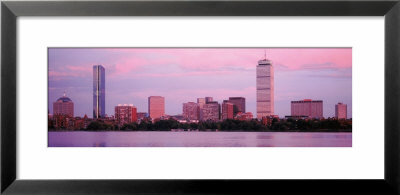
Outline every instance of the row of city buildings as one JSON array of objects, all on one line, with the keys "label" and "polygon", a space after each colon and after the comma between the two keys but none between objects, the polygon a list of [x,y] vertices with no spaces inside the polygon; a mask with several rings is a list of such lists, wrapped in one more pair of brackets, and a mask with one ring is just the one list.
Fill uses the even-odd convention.
[{"label": "row of city buildings", "polygon": [[[246,112],[246,99],[243,97],[230,97],[222,102],[214,101],[212,97],[198,98],[196,102],[191,102],[183,103],[182,110],[182,115],[170,116],[166,115],[165,110],[165,98],[161,96],[152,96],[148,97],[148,113],[137,111],[137,107],[131,104],[120,104],[115,107],[114,116],[108,117],[105,111],[105,93],[105,68],[101,65],[95,65],[93,68],[93,120],[100,119],[107,119],[119,125],[134,122],[139,122],[143,120],[161,120],[170,118],[174,118],[181,122],[216,121],[229,119],[248,120],[254,119],[252,112]],[[256,70],[256,119],[261,120],[268,118],[280,118],[274,112],[274,72],[272,62],[265,57],[263,60],[259,60]],[[323,119],[323,100],[318,100],[305,99],[298,101],[291,101],[291,115],[285,118],[314,118]],[[65,94],[53,103],[53,117],[56,119],[61,117],[68,118],[74,118],[74,104],[70,98]],[[335,117],[338,119],[347,119],[347,105],[339,102],[335,107]],[[86,120],[88,120],[85,114]]]},{"label": "row of city buildings", "polygon": [[[98,118],[113,120],[115,124],[122,125],[127,123],[138,122],[145,120],[150,120],[152,121],[173,118],[183,123],[187,122],[212,121],[217,121],[229,119],[246,120],[252,120],[254,115],[250,112],[246,112],[246,101],[244,97],[231,97],[227,100],[223,100],[222,105],[218,101],[214,101],[212,97],[197,98],[197,102],[191,102],[183,103],[182,108],[182,114],[170,116],[165,113],[165,98],[161,96],[150,96],[148,99],[148,112],[138,112],[137,107],[132,104],[120,104],[116,106],[114,111],[115,115],[108,117],[107,115]],[[323,100],[318,100],[305,99],[298,101],[291,101],[291,115],[284,118],[305,119],[313,118],[318,119],[323,119]],[[63,116],[73,118],[74,116],[74,104],[71,99],[65,96],[59,98],[56,102],[53,103],[53,111],[54,117],[58,117]],[[347,119],[347,105],[342,103],[335,104],[335,118],[340,119]],[[261,118],[276,118],[280,118],[276,115],[271,115]],[[87,118],[86,114],[84,118]]]},{"label": "row of city buildings", "polygon": [[214,121],[230,119],[249,120],[253,119],[253,114],[250,112],[246,112],[246,103],[244,97],[231,97],[227,100],[223,100],[222,105],[217,101],[213,101],[213,97],[207,97],[203,98],[197,98],[197,102],[191,102],[183,103],[183,107],[182,111],[184,120],[195,122],[198,121]]}]

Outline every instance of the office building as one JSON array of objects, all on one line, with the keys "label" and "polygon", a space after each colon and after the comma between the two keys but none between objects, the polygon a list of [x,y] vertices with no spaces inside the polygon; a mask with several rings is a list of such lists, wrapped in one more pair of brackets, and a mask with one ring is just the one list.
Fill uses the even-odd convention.
[{"label": "office building", "polygon": [[197,103],[200,109],[202,108],[205,103],[206,105],[206,101],[205,98],[197,98]]},{"label": "office building", "polygon": [[115,118],[118,124],[123,125],[123,124],[132,123],[137,121],[137,108],[131,104],[118,104],[118,106],[115,106]]},{"label": "office building", "polygon": [[205,97],[205,103],[208,103],[213,101],[213,97]]},{"label": "office building", "polygon": [[71,99],[66,96],[65,91],[63,97],[60,97],[57,101],[53,103],[53,116],[57,115],[61,115],[69,117],[74,117],[74,104]]},{"label": "office building", "polygon": [[220,107],[219,103],[215,101],[211,101],[211,102],[206,103],[200,111],[200,120],[205,121],[211,120],[212,121],[218,121],[220,118]]},{"label": "office building", "polygon": [[340,102],[339,103],[335,105],[335,118],[338,119],[347,119],[347,104],[344,104]]},{"label": "office building", "polygon": [[292,117],[301,116],[306,116],[309,118],[319,118],[317,119],[323,118],[323,102],[322,100],[318,100],[304,99],[305,100],[296,101],[292,101],[291,104],[291,115]]},{"label": "office building", "polygon": [[246,107],[245,98],[243,97],[229,97],[229,102],[233,104],[234,106],[234,115],[235,115],[239,112],[245,113],[246,111]]},{"label": "office building", "polygon": [[229,119],[233,119],[234,117],[234,103],[233,105],[230,101],[224,100],[222,104],[222,108],[221,119],[224,120]]},{"label": "office building", "polygon": [[263,60],[258,60],[258,65],[256,69],[256,98],[257,104],[256,108],[257,112],[257,118],[260,119],[267,116],[274,115],[274,72],[272,64],[272,62],[265,57]]},{"label": "office building", "polygon": [[188,103],[183,103],[183,119],[188,120],[199,120],[199,114],[200,110],[199,109],[199,105],[197,103],[193,102],[186,102]]},{"label": "office building", "polygon": [[104,118],[106,114],[105,109],[105,68],[101,65],[94,65],[93,68],[93,118]]},{"label": "office building", "polygon": [[161,96],[151,96],[149,97],[148,98],[148,112],[151,119],[157,119],[163,117],[165,114],[165,98]]}]

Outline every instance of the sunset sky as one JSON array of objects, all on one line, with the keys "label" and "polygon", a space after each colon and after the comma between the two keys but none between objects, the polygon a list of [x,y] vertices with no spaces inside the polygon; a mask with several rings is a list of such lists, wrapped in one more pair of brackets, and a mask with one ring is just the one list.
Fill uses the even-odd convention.
[{"label": "sunset sky", "polygon": [[104,65],[106,72],[106,115],[114,115],[114,107],[118,104],[132,104],[138,108],[138,112],[147,112],[147,96],[164,96],[166,104],[166,115],[182,114],[182,103],[191,101],[195,102],[198,97],[210,96],[221,103],[226,98],[238,96],[246,98],[246,111],[251,112],[256,116],[256,68],[258,60],[263,59],[265,50],[267,58],[272,61],[275,71],[275,113],[282,117],[290,114],[290,101],[308,99],[323,100],[323,111],[324,117],[333,117],[335,113],[335,103],[342,102],[348,105],[348,117],[352,117],[352,48],[210,48],[49,48],[49,112],[53,113],[53,103],[66,92],[67,96],[74,102],[75,116],[82,116],[86,114],[92,118],[92,111],[93,65]]}]

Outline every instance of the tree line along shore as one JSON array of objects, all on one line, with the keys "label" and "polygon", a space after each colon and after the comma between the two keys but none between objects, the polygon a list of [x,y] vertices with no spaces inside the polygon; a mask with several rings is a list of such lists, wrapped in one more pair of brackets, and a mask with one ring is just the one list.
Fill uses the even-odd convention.
[{"label": "tree line along shore", "polygon": [[237,120],[229,119],[222,121],[203,121],[196,123],[182,123],[174,119],[160,120],[154,122],[150,121],[142,121],[139,123],[131,123],[119,125],[108,124],[100,120],[90,122],[85,129],[72,129],[60,128],[56,129],[49,125],[49,131],[125,131],[226,131],[249,132],[352,132],[352,119],[338,120],[334,118],[322,119],[297,119],[297,120],[289,118],[290,119],[274,119],[268,124],[263,124],[262,122],[255,119],[251,120]]}]

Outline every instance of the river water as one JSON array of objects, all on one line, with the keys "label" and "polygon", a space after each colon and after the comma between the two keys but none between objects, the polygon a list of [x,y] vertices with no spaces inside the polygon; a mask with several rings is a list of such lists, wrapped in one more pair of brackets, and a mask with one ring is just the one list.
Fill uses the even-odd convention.
[{"label": "river water", "polygon": [[147,132],[143,131],[125,132],[105,132],[69,131],[64,132],[48,132],[48,146],[51,147],[352,147],[352,133],[316,133],[284,132],[168,132],[157,131]]}]

